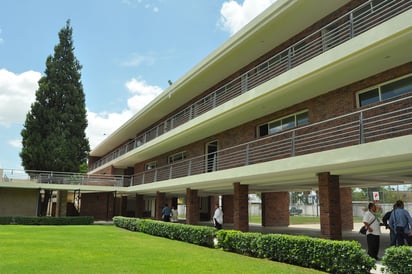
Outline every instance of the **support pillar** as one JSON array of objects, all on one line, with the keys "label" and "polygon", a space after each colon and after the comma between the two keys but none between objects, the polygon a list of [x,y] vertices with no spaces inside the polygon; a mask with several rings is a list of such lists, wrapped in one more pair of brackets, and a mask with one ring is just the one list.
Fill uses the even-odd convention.
[{"label": "support pillar", "polygon": [[353,215],[352,194],[352,190],[350,187],[340,188],[340,198],[341,214],[342,230],[345,231],[352,231],[354,227],[353,219]]},{"label": "support pillar", "polygon": [[321,225],[320,237],[323,238],[335,240],[342,240],[341,214],[340,199],[339,176],[332,175],[328,172],[318,173],[319,196],[320,216],[320,227]]},{"label": "support pillar", "polygon": [[238,182],[237,182],[233,184],[234,188],[234,205],[233,203],[234,211],[233,217],[234,219],[234,229],[246,232],[249,230],[248,213],[248,185],[242,185]]},{"label": "support pillar", "polygon": [[56,216],[58,217],[62,217],[67,216],[67,201],[68,191],[66,190],[59,190],[58,192],[57,190],[56,208]]},{"label": "support pillar", "polygon": [[222,198],[222,208],[224,215],[223,214],[224,220],[224,224],[230,223],[234,223],[234,195],[223,195]]},{"label": "support pillar", "polygon": [[161,220],[162,213],[161,213],[164,206],[166,202],[166,194],[161,192],[157,192],[156,195],[156,206],[155,219],[157,220]]},{"label": "support pillar", "polygon": [[262,226],[289,226],[289,202],[290,198],[288,192],[266,192],[262,194]]},{"label": "support pillar", "polygon": [[186,223],[189,224],[197,225],[198,224],[200,219],[199,204],[199,199],[198,192],[199,191],[188,188],[186,191]]}]

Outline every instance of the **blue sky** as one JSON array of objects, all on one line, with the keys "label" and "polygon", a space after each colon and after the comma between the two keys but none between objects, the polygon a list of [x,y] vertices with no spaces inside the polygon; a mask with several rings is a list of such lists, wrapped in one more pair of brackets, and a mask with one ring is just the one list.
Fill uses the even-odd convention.
[{"label": "blue sky", "polygon": [[0,168],[9,169],[22,169],[19,154],[21,147],[21,138],[20,134],[26,115],[35,99],[35,92],[38,87],[37,82],[44,73],[46,57],[54,53],[54,47],[58,42],[58,32],[66,25],[66,20],[70,19],[73,30],[74,52],[82,67],[81,72],[89,124],[86,132],[92,148],[127,120],[168,86],[168,80],[175,81],[228,39],[242,27],[276,0],[229,0],[225,1],[209,0],[73,0],[69,1],[57,0],[1,0],[0,8]]}]

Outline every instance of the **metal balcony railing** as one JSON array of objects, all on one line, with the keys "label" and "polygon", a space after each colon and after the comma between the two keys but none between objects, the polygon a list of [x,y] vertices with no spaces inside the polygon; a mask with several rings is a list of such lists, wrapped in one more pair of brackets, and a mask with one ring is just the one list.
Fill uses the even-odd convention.
[{"label": "metal balcony railing", "polygon": [[25,170],[7,169],[0,169],[0,182],[24,183],[33,183],[54,184],[77,185],[89,185],[102,186],[125,187],[130,186],[131,176],[119,175],[92,175],[81,173],[58,172],[54,171]]},{"label": "metal balcony railing", "polygon": [[217,151],[208,155],[203,155],[156,168],[130,176],[122,175],[92,175],[81,173],[73,173],[48,171],[0,169],[0,183],[26,183],[30,182],[48,184],[86,185],[124,187],[161,181],[256,164],[291,157],[345,147],[412,134],[412,96],[411,95],[367,108],[345,115],[283,131],[256,140]]},{"label": "metal balcony railing", "polygon": [[93,163],[90,167],[91,171],[125,154],[171,130],[238,96],[287,71],[343,43],[392,18],[412,8],[412,0],[396,0],[378,1],[372,0],[366,2],[289,47],[273,56],[219,88],[145,132],[124,145]]},{"label": "metal balcony railing", "polygon": [[382,104],[323,121],[283,131],[246,143],[217,151],[208,155],[203,155],[135,174],[132,178],[132,185],[144,184],[222,170],[239,167],[307,154],[356,145],[406,135],[412,134],[412,95]]}]

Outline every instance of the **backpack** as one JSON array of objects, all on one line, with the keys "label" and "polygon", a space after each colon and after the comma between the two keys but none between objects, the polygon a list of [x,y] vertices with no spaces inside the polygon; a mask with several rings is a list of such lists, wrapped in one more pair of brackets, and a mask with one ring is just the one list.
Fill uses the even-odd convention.
[{"label": "backpack", "polygon": [[389,220],[390,216],[391,216],[392,210],[387,212],[386,212],[382,219],[382,221],[386,228],[387,230],[389,227],[389,222],[388,224]]}]

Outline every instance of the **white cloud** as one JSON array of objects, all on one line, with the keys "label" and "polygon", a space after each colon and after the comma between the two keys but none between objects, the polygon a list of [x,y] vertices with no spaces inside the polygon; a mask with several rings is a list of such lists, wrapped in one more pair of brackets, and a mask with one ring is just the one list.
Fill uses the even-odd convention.
[{"label": "white cloud", "polygon": [[88,127],[85,134],[89,137],[90,146],[92,149],[117,129],[135,114],[153,100],[158,95],[163,91],[160,87],[147,84],[145,80],[133,78],[124,84],[132,96],[127,100],[127,108],[120,113],[97,113],[88,111]]},{"label": "white cloud", "polygon": [[134,53],[132,53],[128,59],[129,60],[123,61],[120,64],[120,65],[126,67],[137,67],[141,65],[142,64],[151,65],[154,63],[155,59],[154,57],[149,54],[150,55],[141,55]]},{"label": "white cloud", "polygon": [[133,96],[128,99],[128,109],[135,113],[140,110],[152,101],[156,96],[160,94],[163,90],[160,86],[154,86],[147,84],[145,80],[133,78],[125,84],[126,87]]},{"label": "white cloud", "polygon": [[4,41],[4,40],[1,36],[2,30],[0,27],[0,46]]},{"label": "white cloud", "polygon": [[138,0],[122,0],[122,3],[133,8],[137,8],[139,5],[143,5],[145,9],[150,9],[154,12],[156,13],[159,12],[159,8],[158,7],[154,5],[149,3],[144,3],[148,1]]},{"label": "white cloud", "polygon": [[228,31],[232,35],[238,31],[250,21],[276,1],[277,0],[244,0],[242,4],[240,4],[234,0],[230,0],[223,3],[220,11],[221,15],[220,21],[219,23],[223,30]]},{"label": "white cloud", "polygon": [[125,110],[120,113],[109,113],[105,112],[101,113],[96,113],[89,110],[87,112],[88,126],[86,130],[86,135],[89,139],[90,146],[92,149],[105,139],[109,135],[113,132],[128,120],[134,114],[129,110]]},{"label": "white cloud", "polygon": [[22,143],[21,139],[16,139],[12,140],[9,140],[8,143],[10,145],[13,147],[17,148],[21,148],[22,147]]},{"label": "white cloud", "polygon": [[35,93],[38,88],[38,81],[41,77],[40,72],[30,71],[24,72],[20,74],[16,74],[5,69],[0,69],[0,126],[4,126],[8,127],[13,124],[23,124],[25,120],[26,115],[30,109],[31,104],[35,101]]}]

